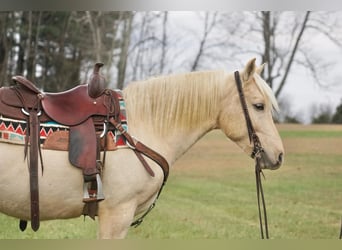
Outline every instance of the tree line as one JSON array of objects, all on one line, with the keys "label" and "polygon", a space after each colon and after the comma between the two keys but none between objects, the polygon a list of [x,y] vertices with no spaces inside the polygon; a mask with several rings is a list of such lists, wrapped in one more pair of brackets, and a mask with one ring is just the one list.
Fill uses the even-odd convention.
[{"label": "tree line", "polygon": [[[312,82],[323,88],[331,83],[329,78],[321,76],[334,62],[328,58],[322,59],[313,49],[315,38],[327,40],[340,49],[342,45],[340,32],[334,32],[342,28],[339,13],[315,12],[274,12],[268,11],[246,12],[193,12],[198,24],[192,27],[177,23],[183,13],[160,11],[137,12],[131,11],[120,12],[78,11],[14,11],[12,12],[0,12],[0,85],[10,84],[12,75],[23,75],[35,82],[43,91],[60,91],[68,89],[85,80],[91,71],[94,63],[100,61],[105,64],[103,71],[110,87],[123,88],[128,82],[142,79],[155,75],[215,68],[222,68],[232,64],[242,66],[250,56],[258,56],[261,62],[268,62],[262,75],[273,89],[280,103],[283,90],[294,67],[300,68],[310,74]],[[191,20],[181,19],[186,22]]]},{"label": "tree line", "polygon": [[[105,63],[107,68],[111,68],[112,64],[116,63],[115,67],[120,67],[124,64],[125,56],[124,50],[127,38],[118,34],[120,32],[125,35],[127,27],[131,25],[132,16],[132,12],[109,12],[105,13],[88,11],[84,12],[53,12],[31,11],[25,11],[21,12],[0,12],[0,29],[1,33],[0,44],[0,79],[3,84],[10,82],[11,76],[19,74],[24,76],[36,82],[38,86],[46,91],[59,91],[67,89],[79,83],[82,73],[91,68],[92,64],[97,61],[101,61]],[[118,48],[122,55],[116,55]],[[117,61],[114,61],[113,57],[117,57]]]}]

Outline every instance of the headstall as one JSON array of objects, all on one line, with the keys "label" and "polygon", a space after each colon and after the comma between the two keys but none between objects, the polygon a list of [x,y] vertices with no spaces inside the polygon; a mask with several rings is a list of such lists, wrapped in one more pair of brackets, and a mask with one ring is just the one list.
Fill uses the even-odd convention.
[{"label": "headstall", "polygon": [[[247,105],[246,101],[242,87],[242,84],[239,72],[235,70],[234,74],[237,87],[241,104],[246,122],[249,138],[250,142],[253,143],[253,150],[251,156],[255,161],[255,173],[256,177],[257,197],[259,216],[260,228],[261,238],[264,239],[264,238],[269,239],[268,228],[267,217],[266,206],[264,196],[261,179],[261,174],[263,175],[260,164],[261,159],[261,155],[264,151],[264,150],[256,133],[254,128],[249,114]],[[261,202],[263,209],[263,214],[261,211]],[[263,224],[263,218],[264,216],[264,226]],[[264,228],[265,226],[265,236],[264,233]]]}]

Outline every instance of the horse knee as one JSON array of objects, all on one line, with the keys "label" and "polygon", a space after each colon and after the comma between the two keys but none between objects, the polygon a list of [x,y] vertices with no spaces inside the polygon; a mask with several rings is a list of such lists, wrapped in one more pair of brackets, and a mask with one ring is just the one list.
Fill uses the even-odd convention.
[{"label": "horse knee", "polygon": [[125,238],[127,234],[134,217],[135,208],[124,206],[121,206],[114,209],[99,209],[99,233],[98,238],[103,239],[121,239]]}]

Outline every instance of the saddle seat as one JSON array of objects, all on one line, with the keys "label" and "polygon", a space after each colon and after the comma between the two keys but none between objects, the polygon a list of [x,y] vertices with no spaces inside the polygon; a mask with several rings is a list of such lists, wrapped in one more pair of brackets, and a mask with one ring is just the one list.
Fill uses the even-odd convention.
[{"label": "saddle seat", "polygon": [[44,93],[42,99],[42,104],[44,112],[50,117],[57,122],[64,125],[70,126],[74,126],[84,122],[89,118],[94,115],[101,116],[107,116],[108,112],[110,116],[119,116],[119,110],[117,109],[109,111],[112,101],[116,101],[111,99],[112,96],[110,92],[112,90],[106,90],[103,94],[96,98],[91,98],[88,93],[88,85],[80,85],[68,91],[57,93]]},{"label": "saddle seat", "polygon": [[[69,126],[77,125],[85,121],[92,116],[111,116],[118,117],[120,112],[120,108],[112,108],[115,107],[119,107],[119,102],[116,96],[115,91],[107,89],[99,96],[95,98],[90,97],[88,93],[88,84],[83,84],[66,91],[56,93],[42,92],[31,82],[25,78],[20,76],[16,76],[11,79],[19,85],[6,88],[1,88],[0,95],[0,108],[1,114],[11,118],[25,120],[26,116],[22,109],[27,111],[32,109],[41,108],[42,116],[40,120],[43,121],[47,121],[52,120],[64,125]],[[42,107],[39,107],[37,97],[40,99]],[[16,91],[20,91],[20,96],[16,95]]]}]

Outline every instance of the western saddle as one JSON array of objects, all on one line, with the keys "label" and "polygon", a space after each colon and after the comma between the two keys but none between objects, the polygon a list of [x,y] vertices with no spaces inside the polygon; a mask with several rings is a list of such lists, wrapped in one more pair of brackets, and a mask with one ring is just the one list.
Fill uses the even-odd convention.
[{"label": "western saddle", "polygon": [[[101,151],[107,152],[107,131],[119,131],[126,140],[128,145],[134,152],[149,175],[153,177],[154,173],[142,155],[151,159],[162,168],[164,175],[164,180],[159,192],[158,197],[167,180],[169,172],[169,165],[163,156],[129,135],[121,124],[119,96],[117,92],[106,88],[104,78],[99,73],[102,63],[96,63],[92,75],[87,84],[83,84],[64,92],[58,93],[46,93],[39,90],[32,82],[21,76],[16,76],[12,78],[14,82],[13,86],[0,88],[0,115],[13,119],[26,120],[27,127],[26,131],[24,155],[28,155],[30,184],[31,214],[31,226],[34,231],[38,230],[40,224],[39,209],[38,167],[39,159],[43,173],[43,163],[40,144],[40,123],[52,121],[69,127],[68,142],[69,163],[83,170],[84,184],[83,189],[84,193],[83,200],[85,204],[83,213],[94,219],[97,213],[97,203],[105,199],[102,189],[101,171],[104,166],[104,155],[101,161],[100,156]],[[20,220],[20,230],[25,230],[28,221]],[[132,225],[138,225],[154,205]]]},{"label": "western saddle", "polygon": [[25,159],[29,148],[30,189],[31,199],[31,226],[34,231],[38,230],[39,226],[39,200],[38,177],[38,163],[40,159],[43,172],[43,163],[41,153],[39,136],[40,122],[44,122],[53,121],[63,125],[69,126],[69,161],[75,166],[82,169],[84,178],[84,194],[83,201],[87,203],[102,201],[105,198],[102,191],[102,184],[100,176],[103,163],[100,158],[101,144],[101,137],[104,137],[110,124],[109,120],[115,121],[115,123],[120,124],[120,106],[118,97],[116,92],[112,90],[106,89],[104,78],[99,73],[100,69],[104,64],[96,62],[93,73],[88,84],[80,85],[70,90],[59,93],[46,93],[39,90],[32,82],[21,76],[13,76],[14,85],[9,87],[4,87],[0,89],[0,113],[4,116],[15,119],[26,120],[27,124],[25,144]]}]

